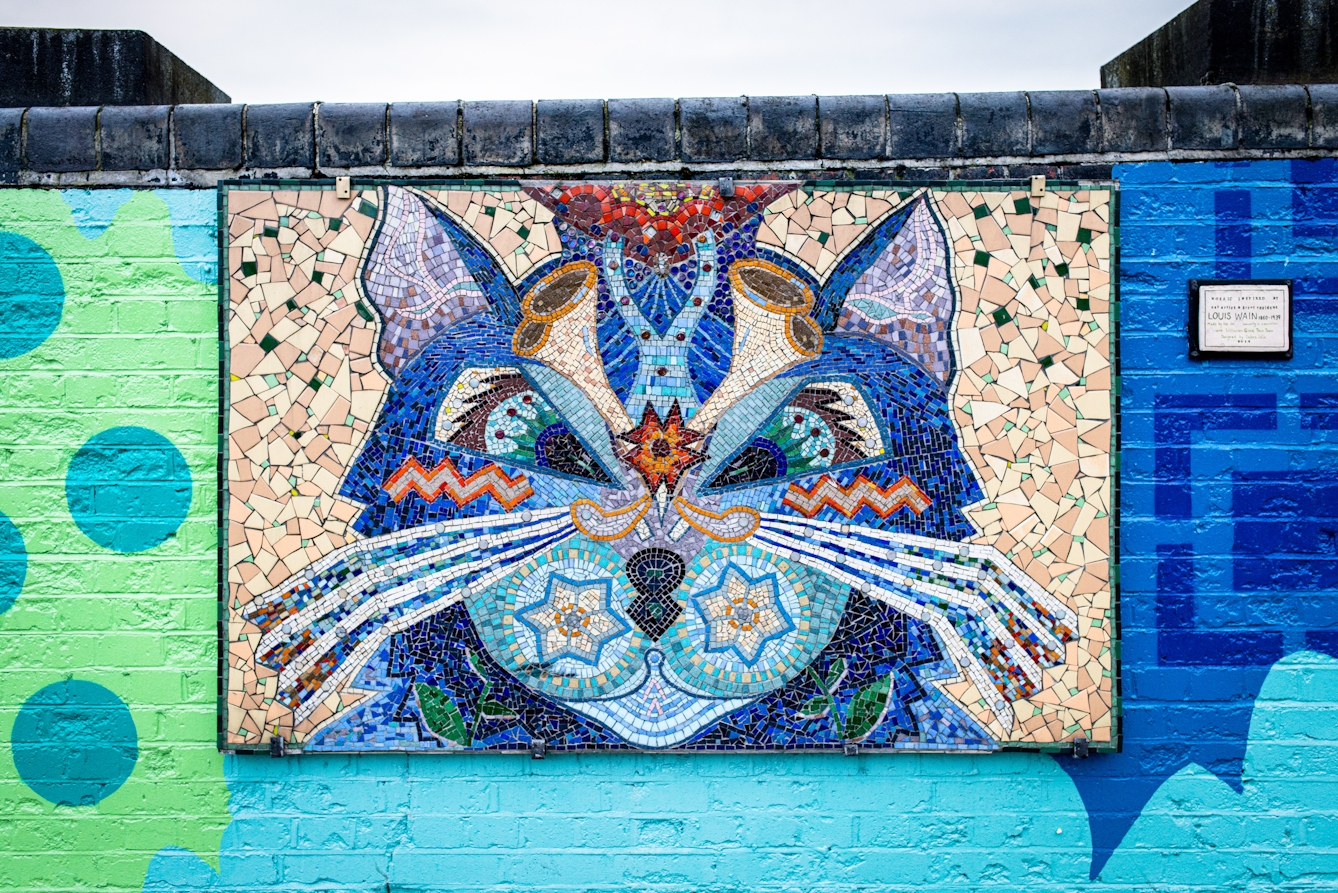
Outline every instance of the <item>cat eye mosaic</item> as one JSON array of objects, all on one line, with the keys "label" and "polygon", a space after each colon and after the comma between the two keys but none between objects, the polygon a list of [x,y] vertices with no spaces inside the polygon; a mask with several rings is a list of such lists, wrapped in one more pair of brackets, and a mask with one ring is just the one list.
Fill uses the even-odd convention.
[{"label": "cat eye mosaic", "polygon": [[1113,184],[1053,184],[1038,194],[1008,183],[751,182],[722,192],[714,182],[470,182],[358,183],[344,199],[327,183],[237,182],[220,189],[225,420],[222,746],[260,750],[276,737],[300,751],[649,750],[987,750],[1059,747],[1079,736],[1106,749],[1118,745],[1117,641],[1115,637],[1113,265],[1117,198]]}]

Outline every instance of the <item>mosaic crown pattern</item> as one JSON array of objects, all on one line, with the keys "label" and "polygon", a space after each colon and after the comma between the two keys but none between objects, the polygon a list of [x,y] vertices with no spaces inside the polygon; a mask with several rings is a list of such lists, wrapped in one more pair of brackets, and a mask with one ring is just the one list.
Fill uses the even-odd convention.
[{"label": "mosaic crown pattern", "polygon": [[342,199],[330,185],[242,183],[223,188],[226,415],[225,747],[259,748],[276,736],[305,751],[599,749],[783,750],[841,748],[969,751],[1054,746],[1080,735],[1099,746],[1117,742],[1111,542],[1113,187],[1099,184],[1029,191],[1000,185],[770,182],[740,183],[524,182],[359,186]]}]

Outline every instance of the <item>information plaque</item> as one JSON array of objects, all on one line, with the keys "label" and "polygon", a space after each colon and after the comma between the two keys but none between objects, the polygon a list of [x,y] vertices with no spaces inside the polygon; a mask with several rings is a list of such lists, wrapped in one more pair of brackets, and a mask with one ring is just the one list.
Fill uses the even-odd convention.
[{"label": "information plaque", "polygon": [[1193,360],[1219,357],[1243,357],[1277,359],[1290,359],[1292,355],[1292,280],[1190,280],[1189,355]]}]

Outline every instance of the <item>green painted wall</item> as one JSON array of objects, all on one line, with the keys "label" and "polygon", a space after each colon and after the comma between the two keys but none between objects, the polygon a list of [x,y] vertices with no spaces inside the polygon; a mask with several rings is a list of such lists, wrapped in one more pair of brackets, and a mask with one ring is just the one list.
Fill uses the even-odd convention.
[{"label": "green painted wall", "polygon": [[[215,750],[217,356],[215,287],[189,278],[178,258],[168,205],[154,193],[116,190],[109,225],[76,226],[76,211],[56,190],[0,190],[0,229],[26,238],[51,255],[64,286],[64,303],[58,326],[40,345],[23,355],[0,360],[0,509],[20,531],[29,558],[22,596],[0,618],[0,739],[7,751],[19,708],[42,687],[66,680],[86,680],[110,690],[127,705],[137,734],[138,756],[128,781],[94,806],[56,806],[21,782],[8,752],[0,763],[0,887],[9,890],[99,889],[140,890],[150,858],[167,845],[187,848],[216,864],[220,837],[229,819],[221,756]],[[77,450],[98,433],[127,425],[147,429],[168,439],[186,460],[193,481],[188,514],[173,536],[155,547],[127,554],[98,545],[76,526],[66,500],[66,477]],[[214,229],[208,216],[190,225]]]}]

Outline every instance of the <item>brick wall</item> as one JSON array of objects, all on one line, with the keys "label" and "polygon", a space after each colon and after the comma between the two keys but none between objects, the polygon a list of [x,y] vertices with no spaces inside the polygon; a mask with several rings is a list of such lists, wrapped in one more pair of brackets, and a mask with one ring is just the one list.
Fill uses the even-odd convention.
[{"label": "brick wall", "polygon": [[[217,383],[212,190],[36,189],[39,180],[110,184],[123,175],[166,183],[223,175],[178,162],[216,137],[229,165],[232,131],[210,124],[187,143],[181,107],[163,113],[165,167],[117,173],[108,165],[108,109],[84,123],[93,163],[61,173],[33,168],[34,151],[65,156],[34,129],[37,109],[17,115],[24,161],[9,170],[26,188],[0,190],[0,302],[10,327],[0,340],[0,534],[0,628],[0,883],[11,890],[529,890],[1234,889],[1338,887],[1338,560],[1333,479],[1338,393],[1328,369],[1338,356],[1337,165],[1323,154],[1324,87],[1300,91],[1304,148],[1242,149],[1258,127],[1244,88],[1230,98],[1237,143],[1173,164],[1174,141],[1155,160],[1124,164],[1120,155],[1038,154],[1039,164],[1109,165],[1122,186],[1121,323],[1123,450],[1122,580],[1124,752],[1081,759],[1031,754],[975,756],[555,756],[543,761],[493,756],[220,757],[214,749]],[[1212,276],[1296,278],[1296,357],[1288,363],[1228,361],[1192,365],[1185,357],[1186,279]],[[746,101],[729,160],[700,165],[764,166],[769,102]],[[970,174],[970,97],[952,98],[949,151],[910,162]],[[674,154],[693,144],[693,100],[647,115],[644,140],[672,138]],[[395,107],[381,107],[384,145],[353,128],[329,157],[347,162],[363,146],[381,163],[396,151]],[[867,104],[880,125],[874,168],[895,172],[893,143],[906,133],[890,99]],[[589,122],[611,165],[631,112],[610,101]],[[544,105],[519,104],[530,153],[544,152]],[[312,154],[327,143],[330,122],[304,105],[293,126],[309,128]],[[251,110],[237,116],[237,152],[261,152]],[[827,136],[794,167],[857,169],[831,160]],[[1027,153],[1036,151],[1038,95],[1028,96]],[[1033,161],[1022,154],[989,156],[1016,174]],[[1177,139],[1165,93],[1158,91],[1165,139]],[[472,113],[451,103],[466,129],[453,145],[465,153]],[[836,106],[814,102],[814,131]]]}]

